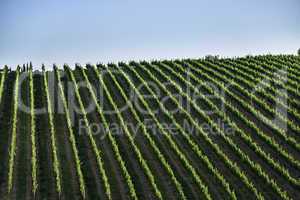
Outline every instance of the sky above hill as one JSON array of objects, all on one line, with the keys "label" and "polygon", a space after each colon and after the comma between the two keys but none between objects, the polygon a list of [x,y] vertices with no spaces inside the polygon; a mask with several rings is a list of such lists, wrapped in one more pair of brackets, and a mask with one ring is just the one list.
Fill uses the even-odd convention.
[{"label": "sky above hill", "polygon": [[295,53],[300,46],[300,0],[294,0],[210,0],[153,0],[149,1],[141,0],[75,0],[71,1],[61,0],[0,0],[0,66],[6,65],[13,66],[31,61],[36,65],[43,63],[49,66],[53,63],[61,64],[66,63],[71,65],[77,62],[83,63],[110,62],[134,60],[153,59],[196,57],[202,57],[209,54],[225,56],[240,56],[250,54],[281,53]]}]

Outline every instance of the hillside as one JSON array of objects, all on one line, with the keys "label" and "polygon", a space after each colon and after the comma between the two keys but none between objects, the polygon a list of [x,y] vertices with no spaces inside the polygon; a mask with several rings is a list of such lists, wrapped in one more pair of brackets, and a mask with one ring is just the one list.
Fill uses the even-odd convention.
[{"label": "hillside", "polygon": [[214,56],[203,59],[167,60],[163,61],[122,63],[118,64],[56,67],[49,71],[43,69],[34,72],[29,65],[12,70],[5,67],[0,71],[0,199],[170,199],[300,199],[300,57],[289,55],[267,55],[220,59]]}]

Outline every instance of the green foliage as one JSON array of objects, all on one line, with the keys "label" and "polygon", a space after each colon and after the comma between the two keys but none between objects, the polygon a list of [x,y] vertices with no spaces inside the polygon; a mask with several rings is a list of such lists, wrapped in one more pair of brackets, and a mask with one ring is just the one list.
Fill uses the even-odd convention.
[{"label": "green foliage", "polygon": [[[145,125],[142,121],[133,105],[129,99],[128,98],[124,90],[119,83],[116,78],[114,74],[108,68],[108,72],[110,76],[113,80],[122,96],[128,103],[130,110],[134,116],[134,117],[142,126],[142,132],[145,136],[149,142],[150,145],[153,149],[161,163],[167,171],[171,178],[176,188],[182,199],[186,199],[182,186],[177,179],[173,171],[173,170],[167,161],[165,157],[161,152],[156,143],[149,132],[148,131]],[[126,81],[127,80],[131,87],[133,87],[136,93],[141,97],[141,96],[138,90],[136,90],[135,86],[127,76],[125,76]],[[141,99],[141,100],[146,108],[150,109],[144,99]],[[124,66],[122,67],[126,67],[126,63],[124,63],[120,65]]]},{"label": "green foliage", "polygon": [[[130,197],[133,199],[137,200],[138,198],[136,192],[135,187],[133,183],[132,179],[126,167],[125,161],[123,159],[120,152],[119,147],[116,140],[113,136],[111,131],[109,127],[109,123],[102,111],[102,107],[97,103],[96,103],[97,101],[95,94],[92,90],[91,86],[88,81],[89,89],[90,92],[94,101],[96,104],[96,107],[98,114],[100,117],[104,126],[108,133],[108,137],[112,145],[113,149],[115,153],[116,158],[118,161],[122,170],[123,174],[124,177],[129,188]],[[98,70],[94,66],[94,73],[95,71],[97,77],[100,84],[103,85],[103,80],[100,75]],[[110,64],[110,67],[116,66],[114,64]],[[86,80],[89,80],[87,79],[86,77]]]},{"label": "green foliage", "polygon": [[6,79],[8,71],[7,68],[4,68],[3,72],[2,73],[0,84],[0,104],[2,100],[2,98],[4,88],[4,86]]},{"label": "green foliage", "polygon": [[56,134],[54,126],[54,120],[51,101],[50,98],[48,82],[47,77],[47,72],[45,72],[45,68],[43,68],[43,79],[45,94],[46,99],[47,107],[49,122],[51,138],[51,144],[53,156],[53,169],[55,173],[56,187],[57,192],[60,197],[61,195],[61,181],[60,164],[58,158],[58,151],[56,143],[56,138],[55,134]]},{"label": "green foliage", "polygon": [[30,63],[29,77],[30,81],[30,106],[31,124],[31,154],[32,154],[31,158],[32,170],[32,183],[33,189],[32,189],[34,196],[35,196],[38,185],[37,180],[37,167],[38,169],[37,162],[37,158],[36,139],[36,133],[35,114],[35,110],[34,91],[33,75],[32,68],[32,64]]},{"label": "green foliage", "polygon": [[54,66],[55,73],[57,78],[58,82],[59,91],[61,99],[62,100],[65,113],[67,126],[68,128],[69,136],[69,140],[70,140],[73,153],[75,161],[76,170],[79,181],[80,192],[82,197],[85,199],[86,195],[85,184],[81,166],[81,162],[79,158],[79,155],[75,138],[74,134],[71,120],[69,110],[64,92],[63,85],[62,85],[60,73],[56,66]]},{"label": "green foliage", "polygon": [[13,175],[16,150],[17,131],[18,113],[18,108],[19,90],[19,79],[20,71],[18,66],[16,73],[16,78],[14,86],[14,95],[13,112],[12,127],[11,138],[12,136],[11,141],[9,153],[9,162],[8,181],[8,193],[10,193],[12,189],[13,185]]},{"label": "green foliage", "polygon": [[[204,199],[213,199],[217,197],[216,184],[226,198],[234,200],[251,194],[253,198],[263,200],[270,194],[286,200],[294,198],[300,185],[300,181],[295,171],[300,169],[300,164],[296,154],[300,149],[296,133],[300,133],[300,126],[296,122],[300,120],[299,104],[300,58],[294,55],[265,55],[221,59],[216,56],[210,56],[200,59],[136,61],[94,65],[88,63],[84,69],[79,63],[74,66],[76,70],[72,70],[68,65],[64,65],[64,70],[54,66],[57,84],[52,95],[45,66],[42,64],[43,76],[43,94],[48,122],[45,133],[49,134],[49,153],[53,178],[51,185],[56,187],[57,198],[65,198],[65,184],[72,184],[78,189],[73,196],[84,199],[90,199],[88,184],[99,176],[101,188],[94,189],[108,199],[113,199],[116,190],[114,179],[120,180],[118,184],[125,184],[121,194],[132,199],[141,199],[139,189],[144,186],[145,180],[155,199],[168,199],[165,195],[165,185],[174,192],[176,197],[183,199],[190,198],[186,185],[199,192]],[[4,183],[10,198],[18,188],[18,178],[17,167],[19,155],[18,146],[23,143],[19,138],[20,121],[19,96],[20,92],[19,83],[23,74],[28,74],[31,128],[28,133],[29,153],[27,175],[30,180],[32,198],[38,197],[42,189],[38,185],[44,177],[40,177],[40,170],[44,170],[39,161],[40,155],[38,143],[44,137],[36,137],[44,133],[34,129],[38,119],[35,112],[35,88],[33,80],[33,66],[31,62],[12,71],[6,67],[0,71],[0,109],[4,102],[6,93],[11,93],[11,114],[8,145]],[[83,137],[77,136],[71,120],[67,81],[72,83],[76,102],[87,131],[84,143],[87,148],[79,151]],[[56,131],[56,120],[51,102],[57,94],[61,99],[64,119],[66,124],[63,132]],[[103,142],[92,131],[94,119],[98,117],[106,137]],[[84,105],[85,97],[90,98],[97,110],[91,115],[86,111]],[[111,127],[110,122],[117,122],[121,127],[124,139],[120,140]],[[68,143],[69,161],[64,163],[64,148],[58,148],[61,139]],[[139,138],[135,138],[136,134],[128,125],[127,117],[139,125]],[[165,105],[161,98],[151,86],[149,82],[157,85],[170,104]],[[146,117],[132,101],[130,91],[134,92],[139,103],[147,112]],[[220,119],[234,131],[234,136],[228,135],[216,119]],[[273,120],[267,117],[266,112],[287,125],[290,134]],[[155,136],[144,120],[150,119],[161,135]],[[219,108],[219,104],[205,95],[212,94],[226,107],[226,112]],[[208,131],[198,122],[197,117],[204,123],[209,126],[218,137],[211,136]],[[285,69],[288,77],[284,84],[279,81],[286,76],[282,74],[273,75],[278,69]],[[93,168],[92,173],[86,172],[86,162],[91,162],[84,156],[86,152],[93,161],[87,165]],[[287,111],[287,115],[269,105],[274,102]],[[112,118],[102,111],[108,107],[112,108],[115,114]],[[164,127],[165,120],[176,128],[176,137],[173,131]],[[64,176],[65,167],[72,169],[74,177]],[[193,111],[191,113],[181,102],[177,95],[183,98]],[[182,118],[193,126],[193,130],[187,129],[182,124]],[[93,88],[100,89],[105,99],[101,101]],[[175,105],[181,116],[174,115],[169,105]],[[121,112],[121,102],[126,102],[128,106],[127,112]],[[87,83],[85,94],[80,86],[80,81]],[[260,83],[266,90],[252,91]],[[201,104],[191,95],[188,90],[201,99]],[[139,91],[137,83],[143,83],[143,91]],[[221,94],[215,91],[211,84],[224,92]],[[209,116],[202,107],[215,113]],[[267,186],[260,186],[254,178],[258,179]],[[152,110],[156,105],[159,109],[159,115]],[[279,86],[288,92],[282,92],[273,85]],[[164,171],[159,174],[167,177],[158,177],[157,169]],[[241,183],[246,190],[237,189]],[[105,71],[108,76],[104,78],[101,74]],[[60,73],[66,72],[66,76],[61,77]],[[151,100],[146,98],[144,94],[151,96]],[[231,88],[227,88],[226,83],[230,83]],[[169,180],[165,183],[160,183],[161,180]],[[239,185],[234,184],[239,178]],[[115,164],[116,169],[109,168]],[[245,196],[240,194],[247,190]],[[7,90],[7,86],[11,87],[11,91]],[[136,173],[143,176],[135,177]],[[237,177],[231,181],[231,176]],[[120,73],[113,73],[116,69]],[[300,57],[300,48],[297,53]],[[89,176],[93,173],[98,176]],[[290,185],[287,189],[284,184]],[[163,83],[168,82],[168,87]],[[131,171],[137,169],[137,173]],[[115,170],[121,170],[117,174]],[[106,147],[110,148],[108,153]],[[268,187],[268,191],[263,190]]]},{"label": "green foliage", "polygon": [[[65,69],[68,73],[74,86],[75,92],[76,97],[79,104],[81,113],[82,113],[85,124],[88,129],[87,130],[88,136],[93,150],[98,164],[99,169],[99,173],[102,175],[103,180],[106,190],[106,194],[108,199],[111,199],[111,195],[110,186],[108,182],[107,174],[104,168],[104,164],[101,156],[102,152],[101,151],[98,147],[94,138],[92,135],[92,132],[90,124],[87,117],[87,114],[84,107],[82,99],[79,92],[79,88],[72,70],[70,70],[68,66],[65,65]],[[82,69],[78,63],[76,66],[76,68],[80,70]],[[89,82],[88,83],[88,87],[91,88],[91,86]]]}]

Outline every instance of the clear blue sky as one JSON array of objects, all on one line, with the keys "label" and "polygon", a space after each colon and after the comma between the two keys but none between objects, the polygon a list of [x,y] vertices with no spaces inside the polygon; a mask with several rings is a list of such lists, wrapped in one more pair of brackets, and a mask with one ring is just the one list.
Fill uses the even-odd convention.
[{"label": "clear blue sky", "polygon": [[174,58],[193,57],[202,57],[208,54],[217,54],[223,56],[236,56],[250,54],[275,53],[295,53],[300,46],[300,0],[294,0],[198,0],[75,0],[71,1],[57,0],[0,0],[0,66],[7,64],[11,66],[30,61],[37,65],[43,62],[48,65],[54,62],[58,64],[79,62],[83,64],[87,62],[107,62],[111,61]]}]

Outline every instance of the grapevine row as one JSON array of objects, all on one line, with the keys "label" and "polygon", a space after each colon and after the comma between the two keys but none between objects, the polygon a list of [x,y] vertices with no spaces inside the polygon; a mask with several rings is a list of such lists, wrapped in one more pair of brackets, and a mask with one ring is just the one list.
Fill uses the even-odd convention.
[{"label": "grapevine row", "polygon": [[49,93],[49,89],[47,77],[47,72],[45,71],[43,71],[43,78],[44,88],[46,99],[47,109],[49,122],[51,138],[51,144],[53,160],[53,168],[55,175],[56,185],[56,189],[58,193],[59,197],[61,194],[61,179],[60,164],[58,158],[57,146],[56,141],[56,133],[54,127],[54,120],[53,115],[52,106]]},{"label": "grapevine row", "polygon": [[[235,131],[239,133],[239,134],[245,141],[248,144],[258,153],[271,165],[286,177],[291,183],[296,185],[300,185],[298,181],[291,177],[288,171],[276,162],[267,154],[254,142],[250,136],[246,134],[232,121],[222,112],[207,98],[202,94],[188,81],[179,74],[177,73],[171,68],[166,65],[161,65],[159,66],[165,67],[170,71],[193,89],[193,90],[197,92],[197,95],[201,96],[207,104],[209,104],[212,109],[216,112],[217,112],[220,117],[224,120],[232,127],[234,127]],[[226,102],[223,96],[218,95],[218,98],[222,99],[225,104],[237,115],[242,117],[243,118],[243,122],[247,123],[245,118],[231,105]],[[189,75],[198,83],[202,85],[212,94],[214,93],[212,89],[210,87],[206,87],[206,86],[203,81],[202,81],[191,73]],[[185,72],[181,65],[173,65],[175,68],[175,66],[179,68],[183,73]],[[278,148],[278,144],[277,144],[272,147]],[[259,133],[262,134],[262,138],[263,138],[267,137],[263,135],[263,133]],[[267,141],[271,140],[268,137]]]},{"label": "grapevine row", "polygon": [[[214,148],[218,155],[220,155],[225,162],[242,180],[249,188],[249,189],[253,191],[257,198],[262,199],[263,199],[262,195],[258,192],[254,186],[237,166],[235,162],[234,164],[221,150],[219,146],[212,142],[212,141],[198,124],[191,116],[178,102],[166,89],[164,85],[163,85],[148,71],[149,76],[152,76],[152,78],[155,82],[159,84],[173,101],[181,110],[181,111],[185,113],[190,120],[197,129],[208,143]],[[199,157],[203,156],[206,161],[208,165],[211,169],[216,175],[228,192],[231,193],[231,197],[234,198],[235,195],[234,195],[229,186],[226,182],[222,176],[217,175],[218,173],[216,169],[213,169],[212,164],[208,164],[209,162],[208,158],[206,158],[202,155],[200,150],[196,143],[190,138],[189,134],[185,133],[183,127],[179,125],[176,121],[176,120],[172,115],[159,100],[151,88],[147,87],[147,84],[143,79],[136,71],[134,68],[131,68],[127,67],[142,81],[144,81],[148,91],[152,94],[155,100],[160,106],[167,115],[181,132],[186,139],[187,139],[189,144],[192,146],[192,150],[196,152]],[[146,68],[143,69],[147,70]]]},{"label": "grapevine row", "polygon": [[[190,163],[187,158],[182,152],[178,146],[172,138],[170,133],[166,132],[165,128],[162,126],[157,118],[150,108],[149,104],[148,104],[135,87],[133,87],[134,90],[141,100],[143,104],[144,105],[161,132],[166,138],[175,152],[181,160],[185,166],[190,172],[192,174],[200,189],[203,193],[206,199],[212,199],[211,195],[209,192],[207,187],[196,171],[196,170]],[[129,84],[133,86],[133,84],[127,74],[121,70],[120,71],[121,75],[122,74]],[[153,91],[151,90],[150,90],[149,86],[146,82],[142,80],[145,86],[152,94],[155,99],[157,99],[157,97],[153,95]],[[168,115],[166,116],[173,116],[169,113],[165,113]]]},{"label": "grapevine row", "polygon": [[74,76],[73,72],[66,66],[65,65],[65,70],[69,73],[71,80],[73,84],[76,97],[79,104],[81,113],[83,116],[84,121],[87,128],[87,133],[93,150],[96,157],[97,162],[99,169],[99,173],[100,173],[104,183],[106,195],[109,198],[107,199],[111,199],[111,193],[110,186],[108,180],[107,174],[106,173],[101,155],[102,153],[100,149],[98,148],[96,143],[93,137],[92,131],[88,120],[87,118],[87,114],[84,107],[81,97],[79,93],[79,89]]},{"label": "grapevine row", "polygon": [[36,133],[35,114],[35,110],[34,95],[34,91],[33,76],[32,69],[31,67],[29,71],[30,89],[30,107],[31,125],[31,147],[32,153],[31,151],[32,157],[31,155],[32,179],[32,187],[33,195],[35,196],[38,185],[37,180],[37,159],[36,140]]},{"label": "grapevine row", "polygon": [[[246,60],[242,59],[237,59],[236,61],[236,65],[240,66],[246,65],[250,71],[251,67],[252,68],[256,70],[259,74],[258,76],[262,77],[266,80],[267,80],[271,83],[275,83],[279,85],[283,84],[281,82],[281,81],[276,79],[272,77],[272,74],[269,74],[265,72],[264,68],[263,68],[258,65],[252,63]],[[282,94],[272,87],[268,88],[277,95],[281,96],[282,98],[287,99],[289,103],[295,106],[298,106],[298,103],[295,99],[289,98],[288,94],[284,93]],[[286,87],[285,85],[284,87]]]},{"label": "grapevine row", "polygon": [[[252,89],[259,84],[263,84],[267,87],[270,87],[270,83],[265,83],[265,81],[258,80],[258,78],[253,78],[243,71],[240,69],[244,67],[243,66],[235,67],[229,67],[227,63],[223,63],[219,61],[215,62],[215,63],[217,67],[218,66],[220,65],[225,68],[222,71],[224,70],[226,74],[229,74],[229,76],[234,77],[240,82],[241,82],[246,85],[247,85],[248,88],[252,88]],[[273,114],[276,114],[279,118],[290,126],[296,132],[300,130],[298,126],[288,119],[287,116],[283,116],[278,110],[271,109],[268,105],[267,102],[258,97],[252,93],[250,93],[244,90],[241,92],[245,92],[247,96],[251,95],[251,98],[258,102],[258,105],[261,105],[264,109]],[[298,113],[293,110],[292,110],[287,106],[285,101],[282,101],[282,98],[275,97],[272,95],[264,93],[266,92],[261,92],[260,95],[267,97],[277,103],[281,104],[281,106],[285,108],[289,113],[289,114],[293,114],[294,116],[300,120],[300,116],[299,113]],[[234,70],[234,75],[226,69],[228,69],[232,71]],[[272,87],[273,91],[277,92],[275,93],[280,93]]]},{"label": "grapevine row", "polygon": [[1,104],[4,87],[4,85],[6,78],[7,74],[7,70],[6,66],[3,73],[2,73],[0,85],[0,104]]},{"label": "grapevine row", "polygon": [[[226,88],[224,87],[226,92],[234,99],[237,100],[240,104],[254,115],[264,122],[265,124],[269,126],[281,137],[292,146],[296,148],[294,149],[300,150],[300,146],[294,138],[288,135],[287,134],[284,129],[283,129],[279,127],[272,121],[262,114],[254,109],[253,107],[248,104],[238,97],[233,93]],[[202,67],[207,71],[222,79],[226,79],[227,78],[223,75],[215,71],[210,68],[203,65],[198,62],[192,61],[193,63],[197,64]],[[234,85],[240,89],[241,89],[239,85],[236,83],[232,81],[231,84],[231,85],[235,84]],[[206,64],[207,64],[212,67],[214,65],[205,61],[203,62]]]},{"label": "grapevine row", "polygon": [[82,171],[81,164],[79,157],[78,151],[75,138],[73,131],[72,124],[70,117],[69,109],[68,107],[61,80],[61,78],[59,70],[55,67],[54,66],[54,70],[56,74],[58,85],[60,91],[60,95],[63,105],[65,113],[67,124],[69,135],[69,139],[71,143],[72,149],[74,155],[75,163],[76,170],[79,181],[80,192],[82,197],[85,198],[86,194],[85,185]]},{"label": "grapevine row", "polygon": [[[242,76],[247,77],[248,81],[250,79],[253,84],[260,84],[267,88],[272,92],[274,93],[274,95],[267,92],[266,91],[266,90],[261,91],[257,91],[260,95],[270,100],[278,103],[282,107],[287,110],[289,114],[293,115],[296,119],[300,120],[300,114],[297,110],[292,109],[288,106],[288,102],[291,99],[286,99],[286,96],[284,97],[282,93],[278,90],[274,89],[270,84],[270,78],[257,71],[251,68],[255,68],[253,67],[246,67],[242,64],[238,65],[234,62],[230,61],[226,61],[223,63],[229,64],[233,66],[235,66],[231,68],[237,69],[242,75]],[[263,78],[265,80],[269,80],[267,81],[263,81],[259,78]],[[288,101],[286,102],[281,100],[281,99],[285,99]],[[274,96],[275,94],[278,99],[277,101]],[[250,77],[249,73],[250,74],[252,75]],[[244,71],[240,70],[243,69]]]},{"label": "grapevine row", "polygon": [[12,189],[13,183],[13,175],[15,158],[16,146],[16,139],[18,120],[18,109],[19,91],[19,81],[20,71],[19,66],[16,71],[16,76],[14,88],[14,95],[13,112],[12,129],[11,138],[11,142],[10,146],[9,155],[8,182],[8,193],[10,193]]},{"label": "grapevine row", "polygon": [[[241,149],[239,149],[236,145],[230,138],[222,134],[221,135],[230,146],[240,155],[242,159],[246,160],[251,167],[256,171],[257,171],[259,175],[263,177],[273,188],[281,197],[285,199],[289,199],[289,198],[286,193],[282,191],[274,180],[272,179],[264,172],[259,164],[253,162],[247,155],[243,153]],[[221,130],[216,123],[210,120],[208,116],[204,113],[194,101],[179,87],[177,83],[176,83],[172,80],[169,81],[177,88],[181,95],[185,96],[198,112],[200,114],[204,117],[211,126],[211,127],[215,127],[218,131],[220,134]],[[166,78],[168,78],[168,76],[163,72],[162,72],[160,68],[154,67],[152,65],[148,65],[146,66],[151,67],[154,69],[159,73]],[[168,93],[169,97],[172,94]],[[143,68],[147,71],[149,69]],[[237,126],[234,127],[237,128]]]},{"label": "grapevine row", "polygon": [[[121,86],[117,80],[115,76],[108,68],[107,71],[110,76],[113,80],[122,96],[123,99],[127,102],[131,112],[136,120],[137,120],[138,124],[140,124],[142,129],[142,132],[145,136],[149,142],[150,145],[153,149],[161,163],[164,167],[168,173],[179,194],[181,198],[182,199],[186,199],[182,186],[178,180],[177,179],[173,171],[173,170],[167,161],[165,157],[157,146],[155,142],[149,133],[145,125],[142,121],[140,117],[137,113],[137,112],[133,106],[132,102],[130,101],[125,93],[124,89]],[[135,87],[133,84],[130,86]]]},{"label": "grapevine row", "polygon": [[299,73],[296,69],[297,64],[295,63],[290,62],[290,60],[287,60],[287,59],[283,61],[279,58],[271,58],[270,60],[274,61],[273,60],[275,61],[273,62],[280,63],[278,64],[283,65],[287,67],[289,71],[289,74],[296,79],[297,79],[297,83],[298,82],[300,81],[300,71]]},{"label": "grapevine row", "polygon": [[[289,120],[286,116],[284,116],[277,110],[274,111],[270,109],[269,105],[264,102],[256,97],[256,96],[246,90],[245,90],[238,84],[237,86],[235,83],[235,85],[239,90],[239,92],[243,94],[246,98],[250,98],[251,100],[255,101],[256,104],[259,105],[270,113],[275,114],[285,123],[290,126],[291,129],[296,132],[300,132],[300,128]],[[240,77],[239,75],[235,74],[235,76],[232,75],[225,67],[224,63],[221,68],[220,66],[215,64],[210,66],[215,69],[214,71],[218,74],[220,74],[220,73],[216,71],[216,70],[220,70],[223,75],[225,81],[230,81],[230,79],[224,76],[226,75],[223,74],[227,74],[229,76],[234,77],[239,81],[244,83],[250,87],[250,88],[254,86],[254,85],[250,83],[246,80]],[[260,111],[256,110],[257,113],[261,113]]]},{"label": "grapevine row", "polygon": [[[288,84],[284,86],[286,87],[285,88],[291,93],[299,98],[300,98],[300,97],[297,91],[296,91],[294,87],[295,87],[299,86],[297,85],[299,84],[294,81],[288,78],[287,80],[286,80]],[[274,71],[279,69],[273,66],[263,62],[264,61],[258,61],[254,59],[251,59],[251,62],[255,63],[259,66],[264,67],[264,69],[266,68]],[[272,76],[272,73],[266,70],[265,71],[268,75]],[[291,87],[292,85],[293,87]]]},{"label": "grapevine row", "polygon": [[[290,155],[272,138],[267,136],[261,131],[259,129],[253,122],[251,122],[245,118],[242,114],[240,114],[238,110],[224,100],[223,102],[230,108],[231,108],[231,111],[237,114],[241,120],[254,130],[257,134],[269,144],[271,145],[280,152],[280,154],[286,158],[297,167],[299,168],[300,165],[298,161]],[[201,69],[199,67],[201,66],[197,63],[193,63],[196,64],[198,64],[198,68],[194,67],[193,65],[189,65],[189,67],[200,74],[204,76],[209,80],[213,81],[216,85],[218,85],[223,88],[224,88],[225,92],[227,93],[238,101],[241,102],[243,102],[238,98],[225,87],[223,86],[225,85],[221,84],[214,80],[206,73]],[[205,66],[201,65],[202,68],[203,66],[206,70]],[[216,73],[215,76],[217,76]],[[209,70],[211,69],[206,69]]]},{"label": "grapevine row", "polygon": [[[129,140],[132,146],[141,165],[149,179],[152,186],[158,199],[163,199],[160,191],[156,183],[155,177],[154,176],[142,154],[139,149],[139,148],[135,143],[134,139],[132,135],[129,131],[127,125],[126,125],[117,105],[115,104],[109,91],[106,85],[103,80],[102,76],[98,76],[101,86],[102,84],[104,91],[108,98],[110,103],[113,107],[114,110],[117,114],[119,120],[125,132],[125,133]],[[90,82],[83,68],[81,68],[81,70],[86,81],[88,85],[89,90],[92,94],[93,91],[91,87]],[[97,75],[97,70],[95,66],[94,65],[94,70]],[[97,101],[94,101],[95,104],[97,104]]]},{"label": "grapevine row", "polygon": [[[97,111],[100,116],[103,123],[105,127],[105,129],[108,133],[108,135],[109,139],[112,144],[115,155],[120,165],[126,181],[129,188],[130,196],[134,199],[138,199],[132,179],[127,169],[124,161],[120,153],[120,151],[116,141],[111,132],[107,121],[103,114],[102,109],[101,109],[99,104],[97,103],[96,105]],[[78,87],[75,81],[75,79],[70,70],[67,70],[70,72],[71,76],[71,78],[75,87],[75,92],[79,102],[82,112],[86,115],[81,99],[78,89]],[[97,102],[97,100],[96,96],[91,93],[93,98],[94,102]],[[87,126],[88,126],[89,128],[88,123],[86,116],[85,119],[84,119]],[[107,182],[107,181],[108,180],[104,181]]]},{"label": "grapevine row", "polygon": [[268,58],[258,58],[257,61],[267,65],[272,69],[270,70],[276,70],[278,68],[283,69],[281,68],[285,68],[287,71],[287,75],[289,78],[289,80],[287,80],[290,84],[294,86],[298,84],[299,80],[300,80],[299,77],[298,77],[291,72],[293,72],[293,68],[291,68],[285,64],[287,64],[288,63],[284,63],[284,64],[276,59]]},{"label": "grapevine row", "polygon": [[[223,134],[220,135],[227,141],[227,142],[241,157],[243,159],[256,171],[257,171],[259,175],[263,177],[269,184],[271,184],[277,193],[286,199],[289,199],[287,198],[285,193],[281,191],[281,190],[273,180],[274,179],[270,179],[268,175],[263,171],[261,169],[260,165],[251,161],[249,157],[240,150],[234,143],[231,139]],[[170,80],[170,81],[174,87],[175,86],[182,96],[185,96],[193,106],[207,121],[213,127],[217,127],[218,125],[209,119],[207,116],[198,106],[173,80]],[[146,66],[151,67],[154,69],[163,76],[167,78],[167,77],[161,70],[161,69],[154,67],[152,65],[148,65]],[[142,65],[140,65],[143,69],[149,73],[150,73],[147,68]],[[165,91],[171,98],[172,94],[170,92],[165,89]],[[196,126],[198,126],[196,122],[192,123]],[[174,102],[176,102],[176,99],[174,99]],[[192,118],[190,119],[194,121]],[[177,104],[179,104],[178,101]],[[220,131],[219,127],[218,128]]]}]

